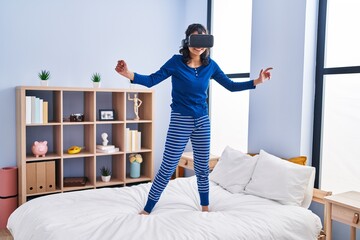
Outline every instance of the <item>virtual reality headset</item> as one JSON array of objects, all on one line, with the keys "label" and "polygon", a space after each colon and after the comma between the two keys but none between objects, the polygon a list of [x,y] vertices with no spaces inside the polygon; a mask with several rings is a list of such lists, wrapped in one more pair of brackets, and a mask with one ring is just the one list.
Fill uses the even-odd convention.
[{"label": "virtual reality headset", "polygon": [[182,40],[182,44],[183,48],[184,46],[198,48],[209,48],[213,47],[214,42],[214,38],[213,35],[203,34],[195,34],[191,35],[187,38]]}]

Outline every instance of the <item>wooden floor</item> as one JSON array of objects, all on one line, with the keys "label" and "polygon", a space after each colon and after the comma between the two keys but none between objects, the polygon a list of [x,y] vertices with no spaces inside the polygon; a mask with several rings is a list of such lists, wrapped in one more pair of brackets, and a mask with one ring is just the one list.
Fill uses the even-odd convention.
[{"label": "wooden floor", "polygon": [[10,233],[7,229],[0,229],[0,240],[13,240],[13,238]]}]

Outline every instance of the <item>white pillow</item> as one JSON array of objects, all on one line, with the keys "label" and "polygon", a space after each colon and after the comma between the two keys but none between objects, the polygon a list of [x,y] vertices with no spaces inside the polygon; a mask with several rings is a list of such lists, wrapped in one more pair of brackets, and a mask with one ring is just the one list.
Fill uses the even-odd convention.
[{"label": "white pillow", "polygon": [[209,179],[218,184],[225,189],[232,193],[239,193],[243,192],[245,187],[250,180],[252,174],[255,167],[258,156],[253,157],[227,146],[224,150],[218,162],[213,170],[210,174]]},{"label": "white pillow", "polygon": [[289,162],[268,153],[261,149],[258,160],[251,179],[245,189],[246,193],[258,196],[277,201],[285,205],[290,205],[301,206],[305,198],[305,194],[309,184],[309,181],[314,171],[314,167],[303,166]]},{"label": "white pillow", "polygon": [[307,187],[305,192],[305,196],[303,202],[302,201],[301,206],[308,209],[310,206],[312,201],[314,188],[315,176],[316,171],[314,167],[311,167],[313,171],[312,171]]}]

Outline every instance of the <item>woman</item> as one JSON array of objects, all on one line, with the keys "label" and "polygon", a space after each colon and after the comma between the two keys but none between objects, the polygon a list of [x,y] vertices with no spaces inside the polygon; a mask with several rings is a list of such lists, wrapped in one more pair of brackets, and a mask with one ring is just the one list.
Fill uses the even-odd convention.
[{"label": "woman", "polygon": [[[209,49],[205,48],[196,48],[185,45],[179,51],[181,55],[175,55],[170,59],[156,72],[148,76],[135,73],[129,70],[124,60],[119,60],[115,69],[118,73],[127,78],[133,83],[151,87],[172,76],[172,92],[171,117],[164,150],[163,159],[159,170],[154,180],[148,196],[148,199],[143,211],[139,214],[149,214],[159,199],[161,194],[168,183],[175,169],[189,139],[191,140],[194,156],[194,168],[197,179],[198,189],[202,211],[208,211],[209,199],[209,170],[208,163],[210,147],[210,123],[208,115],[208,106],[206,101],[210,78],[212,78],[224,87],[230,91],[240,91],[249,89],[253,89],[259,84],[270,78],[270,67],[265,70],[261,70],[258,78],[247,82],[234,82],[227,77],[219,67],[214,60],[209,57]],[[185,33],[187,38],[193,34],[207,34],[205,27],[200,24],[191,24],[187,29]]]}]

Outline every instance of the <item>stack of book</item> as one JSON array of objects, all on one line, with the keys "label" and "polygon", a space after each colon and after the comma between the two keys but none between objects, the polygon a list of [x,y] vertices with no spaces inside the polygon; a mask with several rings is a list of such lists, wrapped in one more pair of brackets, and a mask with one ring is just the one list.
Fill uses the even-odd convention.
[{"label": "stack of book", "polygon": [[130,130],[130,128],[126,128],[126,136],[125,134],[126,140],[126,150],[127,152],[131,152],[140,151],[141,149],[141,132],[140,132],[137,130]]},{"label": "stack of book", "polygon": [[96,148],[96,152],[99,153],[111,153],[118,152],[119,150],[119,148],[117,148],[113,145],[105,145],[107,146],[101,145],[97,145]]},{"label": "stack of book", "polygon": [[44,123],[48,123],[48,102],[44,100],[34,96],[26,96],[26,124],[40,123],[40,124]]}]

